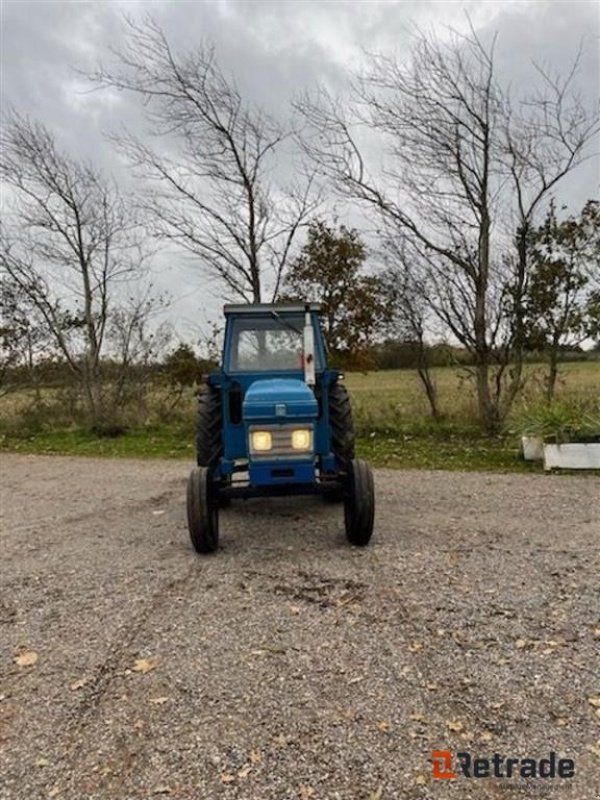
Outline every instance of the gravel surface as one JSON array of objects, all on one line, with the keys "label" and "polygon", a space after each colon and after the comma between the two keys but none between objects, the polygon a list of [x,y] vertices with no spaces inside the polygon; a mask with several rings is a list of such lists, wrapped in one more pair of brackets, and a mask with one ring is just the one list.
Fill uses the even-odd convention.
[{"label": "gravel surface", "polygon": [[[600,482],[593,478],[377,470],[376,535],[367,550],[353,549],[345,544],[341,509],[313,497],[237,502],[221,516],[221,550],[201,558],[190,548],[184,514],[187,463],[4,455],[2,459],[2,591],[0,597],[0,798],[177,798],[261,800],[444,800],[553,797],[594,800],[600,796]],[[551,750],[576,762],[574,779],[432,779],[431,749],[471,752],[474,757],[546,757]]]}]

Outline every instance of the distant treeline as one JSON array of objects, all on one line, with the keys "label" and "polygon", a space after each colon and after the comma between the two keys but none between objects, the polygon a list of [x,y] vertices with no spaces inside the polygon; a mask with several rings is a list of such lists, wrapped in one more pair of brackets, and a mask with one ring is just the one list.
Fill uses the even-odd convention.
[{"label": "distant treeline", "polygon": [[[191,347],[183,344],[162,360],[142,365],[131,364],[128,368],[129,381],[158,384],[183,387],[200,386],[204,375],[218,368],[217,363],[195,355]],[[390,341],[374,345],[358,364],[341,355],[330,354],[330,364],[348,370],[376,370],[417,369],[423,356],[418,343],[407,341]],[[43,389],[62,388],[74,383],[73,371],[65,360],[55,359],[41,359],[33,365],[22,365],[11,368],[4,373],[3,385],[4,391],[35,388]],[[429,367],[466,367],[474,365],[472,356],[467,350],[442,343],[424,347]],[[600,346],[592,349],[564,348],[561,355],[562,362],[600,361]],[[108,359],[103,359],[100,366],[102,380],[109,383],[119,378],[122,369],[121,365]],[[532,350],[526,353],[524,360],[528,363],[538,363],[545,360],[544,351]]]},{"label": "distant treeline", "polygon": [[[395,341],[389,340],[374,347],[372,351],[373,368],[382,370],[401,369],[416,369],[422,356],[419,343],[408,341]],[[461,366],[474,366],[473,354],[463,348],[442,343],[433,345],[426,345],[424,349],[428,365],[432,367]],[[579,347],[567,347],[561,348],[561,362],[594,361],[600,361],[600,346],[596,345],[593,349],[585,350]],[[546,361],[547,355],[544,350],[533,349],[525,352],[523,360],[527,363],[535,363]]]}]

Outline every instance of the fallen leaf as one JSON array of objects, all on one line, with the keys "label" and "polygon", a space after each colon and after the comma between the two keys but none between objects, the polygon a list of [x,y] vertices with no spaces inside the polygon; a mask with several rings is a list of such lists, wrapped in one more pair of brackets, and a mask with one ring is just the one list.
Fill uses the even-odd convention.
[{"label": "fallen leaf", "polygon": [[291,614],[297,615],[301,613],[301,609],[299,606],[295,605],[289,605],[289,610]]},{"label": "fallen leaf", "polygon": [[262,763],[263,759],[263,757],[262,753],[258,750],[251,750],[250,755],[250,760],[252,764],[257,764]]},{"label": "fallen leaf", "polygon": [[71,691],[76,691],[82,688],[86,684],[88,679],[86,678],[81,678],[71,683],[69,687]]},{"label": "fallen leaf", "polygon": [[252,768],[250,765],[246,765],[241,769],[239,770],[237,774],[239,778],[243,778],[247,777],[250,772],[251,772]]},{"label": "fallen leaf", "polygon": [[424,775],[420,774],[422,775],[418,775],[415,781],[416,784],[422,786],[427,784],[427,779]]},{"label": "fallen leaf", "polygon": [[38,654],[34,651],[25,649],[20,652],[16,657],[15,655],[14,661],[17,665],[21,667],[25,667],[34,666],[38,661]]},{"label": "fallen leaf", "polygon": [[143,658],[136,660],[132,669],[133,672],[138,672],[142,674],[145,674],[155,669],[158,665],[159,661],[155,658]]},{"label": "fallen leaf", "polygon": [[517,649],[521,649],[525,648],[527,644],[526,640],[522,638],[518,638],[515,642],[515,646]]},{"label": "fallen leaf", "polygon": [[47,766],[51,763],[50,762],[47,758],[42,757],[38,759],[37,759],[35,763],[35,765],[39,767],[43,767]]},{"label": "fallen leaf", "polygon": [[491,733],[486,731],[481,733],[480,737],[479,737],[482,742],[489,742],[491,741],[493,737]]},{"label": "fallen leaf", "polygon": [[382,800],[383,796],[383,787],[381,784],[378,788],[369,795],[369,800]]},{"label": "fallen leaf", "polygon": [[411,652],[417,652],[423,649],[423,646],[422,642],[418,641],[414,641],[408,645],[408,650]]},{"label": "fallen leaf", "polygon": [[464,730],[464,724],[459,720],[447,720],[446,724],[449,730],[455,732],[460,732]]},{"label": "fallen leaf", "polygon": [[220,779],[223,784],[227,784],[231,783],[235,780],[235,776],[233,774],[229,773],[222,773],[220,777]]},{"label": "fallen leaf", "polygon": [[600,758],[600,743],[599,741],[599,746],[589,745],[587,746],[587,750],[593,754]]},{"label": "fallen leaf", "polygon": [[299,787],[299,796],[300,800],[309,800],[315,795],[315,791],[313,787],[309,785],[303,784]]},{"label": "fallen leaf", "polygon": [[289,743],[287,737],[283,734],[279,734],[273,738],[273,743],[277,745],[278,746],[285,746]]},{"label": "fallen leaf", "polygon": [[166,696],[159,696],[161,697],[150,698],[148,702],[154,705],[162,705],[168,702],[169,698]]},{"label": "fallen leaf", "polygon": [[425,721],[425,717],[422,713],[418,712],[416,712],[409,715],[409,719],[413,721],[420,722],[421,722]]},{"label": "fallen leaf", "polygon": [[377,726],[380,731],[384,732],[388,732],[390,729],[390,725],[389,721],[385,720],[381,720],[377,722]]},{"label": "fallen leaf", "polygon": [[432,682],[426,684],[426,688],[430,691],[435,691],[439,688],[438,684]]},{"label": "fallen leaf", "polygon": [[596,708],[600,708],[600,696],[593,696],[588,698],[588,702],[593,706]]},{"label": "fallen leaf", "polygon": [[48,797],[52,798],[58,796],[62,790],[58,787],[54,787],[50,791],[49,790]]}]

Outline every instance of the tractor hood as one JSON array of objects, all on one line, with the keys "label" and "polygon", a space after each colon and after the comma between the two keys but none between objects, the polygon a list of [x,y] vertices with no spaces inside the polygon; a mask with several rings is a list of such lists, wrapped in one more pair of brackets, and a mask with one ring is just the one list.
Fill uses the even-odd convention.
[{"label": "tractor hood", "polygon": [[243,417],[246,422],[254,421],[271,422],[275,423],[297,418],[316,418],[318,411],[318,404],[312,391],[302,380],[278,378],[272,379],[258,380],[252,383],[246,392],[243,404]]}]

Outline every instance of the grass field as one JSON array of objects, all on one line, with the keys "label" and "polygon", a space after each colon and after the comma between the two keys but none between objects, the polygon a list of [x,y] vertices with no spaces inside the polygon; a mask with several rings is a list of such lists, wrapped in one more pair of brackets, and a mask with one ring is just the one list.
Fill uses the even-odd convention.
[{"label": "grass field", "polygon": [[[346,374],[346,382],[352,398],[357,434],[357,452],[375,465],[404,468],[470,469],[500,471],[540,471],[540,465],[523,462],[519,457],[518,416],[524,407],[540,402],[543,394],[543,366],[527,366],[526,386],[501,436],[485,437],[475,423],[476,405],[472,382],[465,369],[439,368],[434,371],[443,419],[437,424],[431,420],[418,377],[413,371],[403,370]],[[32,409],[32,397],[24,392],[0,398],[0,448],[20,452],[149,457],[193,457],[194,396],[191,391],[171,414],[165,411],[166,401],[158,393],[150,400],[145,418],[124,435],[114,438],[100,438],[76,426],[67,424],[61,416],[60,401],[56,393],[46,392],[48,408],[53,408],[53,424],[46,424],[42,409]],[[558,400],[591,405],[600,404],[600,362],[582,362],[564,365],[557,389]]]}]

